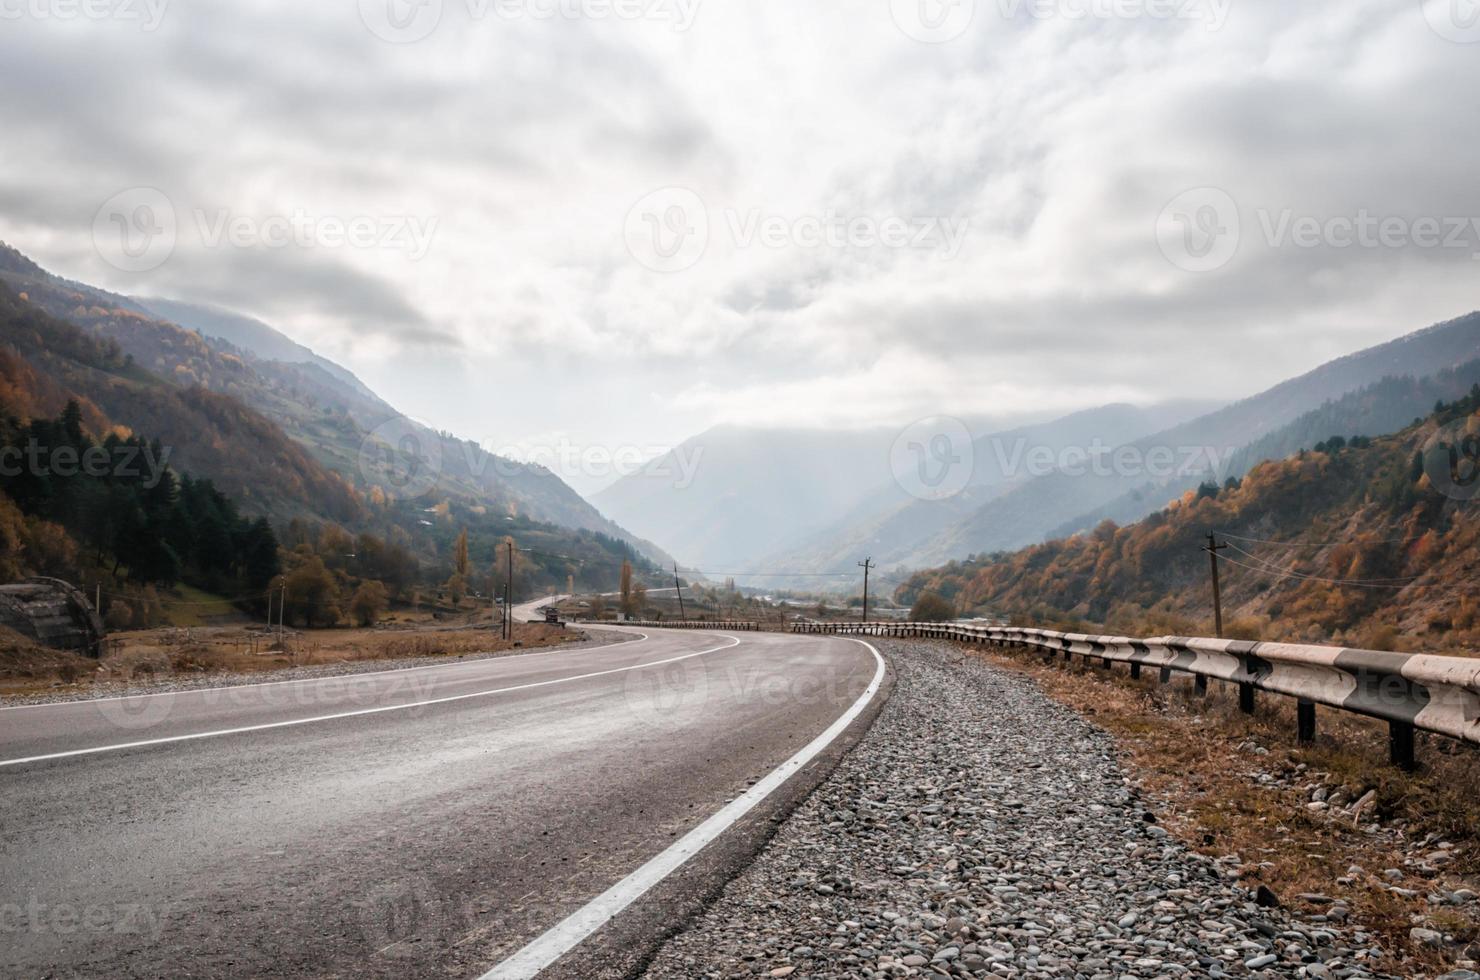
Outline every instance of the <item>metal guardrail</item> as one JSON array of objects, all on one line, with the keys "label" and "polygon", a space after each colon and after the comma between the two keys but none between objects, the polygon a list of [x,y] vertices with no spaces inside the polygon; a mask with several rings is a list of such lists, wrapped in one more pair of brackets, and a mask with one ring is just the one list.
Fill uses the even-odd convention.
[{"label": "metal guardrail", "polygon": [[762,626],[756,622],[727,621],[638,621],[582,620],[575,621],[583,625],[612,625],[638,627],[672,629],[722,629],[731,631],[754,632],[762,630]]},{"label": "metal guardrail", "polygon": [[1200,693],[1211,679],[1239,685],[1241,710],[1253,712],[1255,691],[1261,690],[1298,699],[1298,739],[1309,742],[1315,736],[1315,705],[1322,705],[1389,722],[1391,761],[1405,769],[1414,767],[1414,732],[1421,730],[1480,745],[1480,659],[1386,652],[1324,646],[1185,637],[1136,638],[1066,633],[1036,629],[931,623],[797,623],[792,632],[934,638],[973,643],[1028,646],[1069,661],[1076,655],[1105,667],[1126,662],[1134,678],[1146,667],[1159,670],[1163,684],[1176,672],[1193,675]]}]

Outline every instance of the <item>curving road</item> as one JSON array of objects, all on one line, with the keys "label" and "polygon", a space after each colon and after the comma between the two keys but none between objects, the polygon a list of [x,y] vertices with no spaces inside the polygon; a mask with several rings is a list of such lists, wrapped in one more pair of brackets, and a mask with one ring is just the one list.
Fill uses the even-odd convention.
[{"label": "curving road", "polygon": [[386,672],[97,701],[0,709],[0,976],[245,976],[444,977],[619,976],[633,968],[666,927],[731,874],[781,811],[817,778],[868,722],[882,699],[883,663],[867,645],[846,639],[681,631],[631,631],[636,638],[613,645]]}]

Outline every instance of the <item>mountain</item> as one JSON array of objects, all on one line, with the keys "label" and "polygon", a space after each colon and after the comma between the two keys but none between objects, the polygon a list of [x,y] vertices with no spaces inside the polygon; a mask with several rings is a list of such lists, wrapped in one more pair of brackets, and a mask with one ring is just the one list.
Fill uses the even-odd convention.
[{"label": "mountain", "polygon": [[1430,412],[1435,403],[1463,397],[1480,378],[1480,358],[1425,378],[1389,377],[1330,402],[1235,452],[1217,471],[1202,471],[1165,484],[1148,484],[1051,531],[1048,538],[1064,537],[1091,529],[1106,519],[1121,524],[1134,522],[1162,505],[1209,480],[1219,483],[1240,478],[1262,461],[1283,458],[1336,436],[1350,437],[1387,435],[1398,431]]},{"label": "mountain", "polygon": [[[1150,484],[1154,487],[1206,472],[1211,461],[1228,461],[1241,449],[1286,426],[1325,403],[1389,376],[1425,377],[1480,357],[1480,312],[1419,331],[1393,341],[1338,359],[1240,402],[1137,441],[1110,457],[1108,468],[1080,468],[1079,472],[1059,471],[1031,479],[992,500],[919,545],[901,562],[914,568],[936,564],[955,556],[1010,550],[1043,540],[1053,531]],[[1153,491],[1143,497],[1147,514],[1167,498]]]},{"label": "mountain", "polygon": [[329,374],[342,383],[355,389],[365,397],[389,410],[387,406],[351,372],[312,351],[259,320],[219,308],[159,298],[133,298],[141,307],[154,313],[160,319],[178,324],[210,338],[216,338],[266,361],[311,365]]},{"label": "mountain", "polygon": [[1212,633],[1206,536],[1211,533],[1230,546],[1220,554],[1225,614],[1230,636],[1407,649],[1474,650],[1480,643],[1480,598],[1472,586],[1480,577],[1480,383],[1464,397],[1387,437],[1324,440],[1314,449],[1255,465],[1239,483],[1193,491],[1138,523],[1122,528],[1107,521],[1090,532],[966,564],[956,563],[914,575],[896,594],[905,603],[927,592],[946,597],[965,609],[1021,622],[1133,635]]},{"label": "mountain", "polygon": [[[175,394],[221,414],[235,414],[260,435],[254,442],[221,441],[222,455],[240,454],[231,461],[206,454],[204,439],[194,437],[188,425],[146,425],[148,405],[115,403],[111,417],[178,444],[194,468],[240,498],[245,506],[280,521],[294,517],[343,521],[348,512],[339,504],[328,510],[315,493],[261,492],[252,481],[227,472],[277,457],[263,450],[268,429],[356,494],[375,499],[397,499],[407,472],[436,470],[424,507],[452,498],[489,513],[533,524],[546,524],[613,537],[660,563],[668,558],[660,548],[631,534],[603,516],[548,469],[487,454],[476,445],[407,420],[348,371],[257,320],[223,310],[160,299],[134,299],[55,276],[13,248],[0,244],[0,279],[30,304],[112,343],[138,367],[182,394]],[[139,397],[114,390],[110,398]],[[338,494],[322,499],[333,504]]]},{"label": "mountain", "polygon": [[1213,406],[1203,402],[1182,401],[1147,407],[1118,404],[1078,412],[1056,420],[982,436],[973,440],[969,457],[970,475],[961,491],[942,499],[920,499],[894,478],[876,488],[838,520],[798,544],[794,542],[762,562],[764,568],[789,570],[801,573],[850,572],[862,557],[871,556],[885,569],[898,564],[923,542],[1030,477],[1028,472],[1044,455],[1056,461],[1077,447],[1101,446],[1107,450],[1207,411]]},{"label": "mountain", "polygon": [[635,533],[684,543],[679,559],[704,573],[718,576],[749,571],[754,560],[811,531],[853,505],[889,476],[893,431],[829,432],[805,430],[763,430],[721,425],[694,437],[592,497],[592,504]]}]

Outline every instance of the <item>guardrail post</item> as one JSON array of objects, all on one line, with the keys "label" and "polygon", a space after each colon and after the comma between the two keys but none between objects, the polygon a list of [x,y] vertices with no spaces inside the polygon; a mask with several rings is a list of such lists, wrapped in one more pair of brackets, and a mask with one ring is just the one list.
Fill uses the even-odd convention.
[{"label": "guardrail post", "polygon": [[1255,689],[1252,684],[1244,683],[1239,683],[1239,706],[1242,713],[1249,714],[1253,714],[1255,710]]},{"label": "guardrail post", "polygon": [[1208,678],[1204,675],[1195,675],[1195,690],[1198,696],[1206,697],[1208,690]]},{"label": "guardrail post", "polygon": [[1159,674],[1159,683],[1163,685],[1170,683],[1172,673],[1171,668],[1167,667],[1161,667]]},{"label": "guardrail post", "polygon": [[1314,740],[1316,731],[1316,707],[1313,702],[1302,699],[1297,703],[1297,740],[1302,743],[1309,743]]},{"label": "guardrail post", "polygon": [[1141,675],[1141,663],[1133,661],[1130,664],[1130,677],[1134,680],[1139,680]]},{"label": "guardrail post", "polygon": [[1390,725],[1390,757],[1393,764],[1401,769],[1411,772],[1416,769],[1415,750],[1415,730],[1413,724],[1408,722],[1392,721]]}]

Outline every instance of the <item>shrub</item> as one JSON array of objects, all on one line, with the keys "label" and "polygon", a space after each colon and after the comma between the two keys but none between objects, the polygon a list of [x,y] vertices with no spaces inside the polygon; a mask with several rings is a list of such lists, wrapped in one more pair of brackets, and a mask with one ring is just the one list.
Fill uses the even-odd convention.
[{"label": "shrub", "polygon": [[933,593],[923,593],[916,600],[911,610],[910,619],[915,622],[947,622],[955,619],[957,614],[954,605],[945,598]]}]

